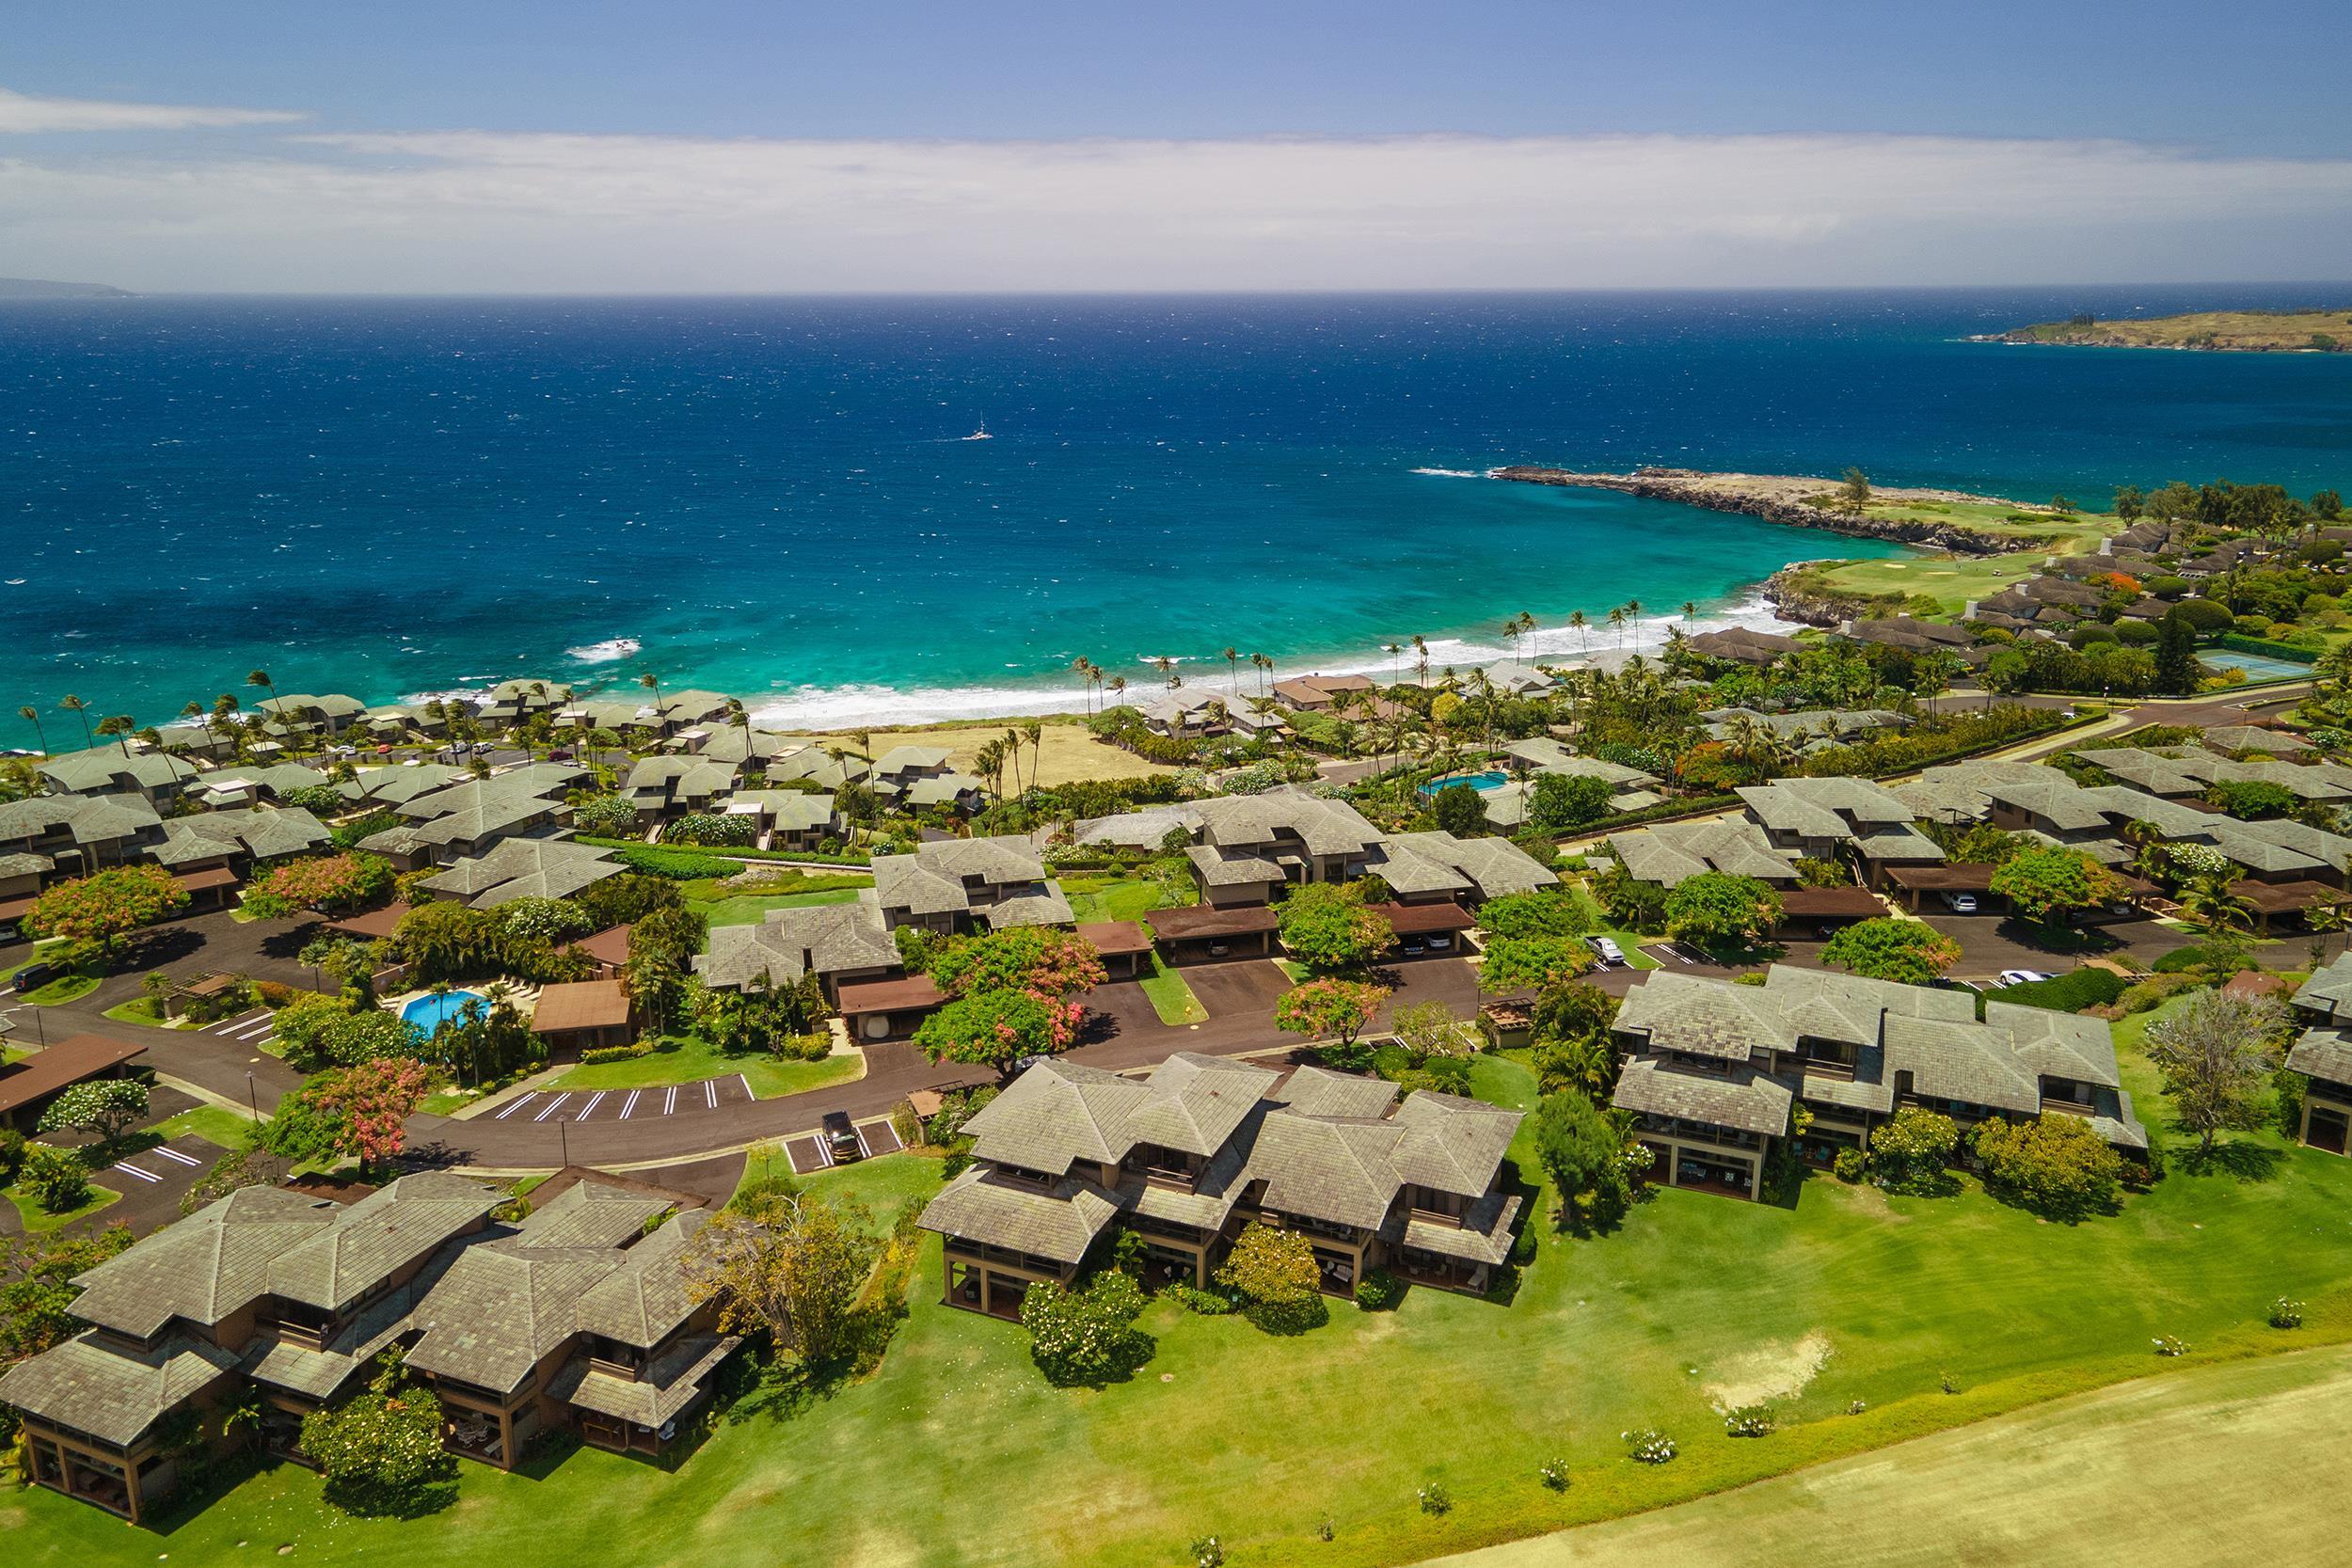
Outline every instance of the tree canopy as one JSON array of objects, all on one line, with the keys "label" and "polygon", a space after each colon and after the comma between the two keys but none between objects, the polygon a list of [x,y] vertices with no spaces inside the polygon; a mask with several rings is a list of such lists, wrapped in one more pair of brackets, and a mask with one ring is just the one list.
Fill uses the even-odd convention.
[{"label": "tree canopy", "polygon": [[1536,1111],[1535,1138],[1538,1156],[1564,1199],[1557,1219],[1562,1228],[1582,1231],[1613,1225],[1632,1199],[1635,1180],[1650,1163],[1649,1153],[1631,1138],[1631,1115],[1613,1108],[1603,1108],[1575,1087],[1546,1095]]},{"label": "tree canopy", "polygon": [[1388,988],[1366,983],[1332,978],[1307,981],[1283,993],[1275,1003],[1274,1021],[1279,1028],[1315,1039],[1334,1038],[1344,1044],[1352,1043],[1358,1034],[1371,1022],[1391,993]]},{"label": "tree canopy", "polygon": [[2071,914],[2103,905],[2117,895],[2117,879],[2080,850],[2054,847],[2021,849],[1994,870],[1989,881],[1990,891],[2009,898],[2019,914],[2042,925],[2061,923]]},{"label": "tree canopy", "polygon": [[166,919],[189,905],[190,895],[168,872],[159,866],[143,864],[110,868],[51,887],[34,900],[22,924],[35,935],[60,937],[111,952],[123,937]]},{"label": "tree canopy", "polygon": [[2284,1008],[2274,997],[2233,995],[2219,990],[2195,990],[2150,1024],[2145,1035],[2146,1055],[2158,1070],[2181,1129],[2198,1134],[2201,1152],[2210,1152],[2219,1131],[2258,1129],[2266,1118],[2270,1077],[2279,1061],[2279,1046],[2293,1027]]},{"label": "tree canopy", "polygon": [[1485,991],[1498,993],[1524,989],[1546,990],[1562,985],[1590,971],[1597,960],[1584,942],[1575,937],[1538,935],[1494,938],[1488,942],[1479,967],[1479,988]]},{"label": "tree canopy", "polygon": [[1048,1003],[1021,990],[989,990],[952,1000],[921,1022],[913,1041],[934,1060],[950,1059],[1006,1069],[1022,1057],[1056,1053],[1072,1038],[1083,1007],[1076,1002]]},{"label": "tree canopy", "polygon": [[1844,927],[1834,934],[1821,951],[1822,962],[1866,977],[1910,985],[1927,986],[1948,970],[1962,956],[1961,943],[1921,921],[1884,917],[1863,920]]},{"label": "tree canopy", "polygon": [[1770,931],[1781,916],[1780,895],[1759,879],[1709,870],[1685,879],[1667,893],[1663,911],[1666,931],[1676,939],[1710,946],[1743,944]]},{"label": "tree canopy", "polygon": [[1394,930],[1387,917],[1365,907],[1363,885],[1315,882],[1295,888],[1278,910],[1279,933],[1284,945],[1298,960],[1316,970],[1360,969],[1386,951],[1394,941]]}]

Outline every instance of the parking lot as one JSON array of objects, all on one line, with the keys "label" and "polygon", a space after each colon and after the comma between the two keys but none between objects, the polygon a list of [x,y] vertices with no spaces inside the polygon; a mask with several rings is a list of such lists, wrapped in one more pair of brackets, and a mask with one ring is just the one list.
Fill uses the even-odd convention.
[{"label": "parking lot", "polygon": [[676,1085],[605,1090],[530,1090],[484,1114],[485,1119],[523,1122],[638,1120],[703,1114],[754,1099],[746,1077],[739,1074]]},{"label": "parking lot", "polygon": [[[835,1159],[826,1138],[818,1131],[792,1135],[784,1142],[784,1149],[795,1174],[807,1175],[840,1163]],[[852,1124],[862,1157],[868,1158],[899,1151],[904,1147],[890,1117],[885,1115]]]}]

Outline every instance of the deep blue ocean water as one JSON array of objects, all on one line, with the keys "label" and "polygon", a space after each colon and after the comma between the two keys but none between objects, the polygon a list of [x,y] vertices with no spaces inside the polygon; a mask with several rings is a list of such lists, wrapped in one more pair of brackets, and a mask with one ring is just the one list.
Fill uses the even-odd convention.
[{"label": "deep blue ocean water", "polygon": [[[1550,626],[1637,598],[1655,615],[1692,600],[1721,612],[1787,561],[1864,552],[1853,541],[1619,497],[1459,478],[1508,462],[1799,470],[2100,502],[2118,483],[2228,477],[2352,489],[2352,356],[2202,355],[1968,345],[1962,335],[2065,314],[2312,302],[2352,290],[2235,287],[2052,291],[1271,298],[460,301],[158,299],[0,305],[0,711],[77,691],[97,710],[156,722],[267,666],[280,688],[386,699],[523,674],[590,687],[636,675],[739,691],[801,720],[882,720],[1043,704],[1081,654],[1148,688],[1150,657],[1171,655],[1214,686],[1228,644],[1299,668],[1378,664],[1380,643],[1424,635],[1442,663],[1475,660],[1520,610]],[[615,638],[643,644],[620,660],[579,657]]]}]

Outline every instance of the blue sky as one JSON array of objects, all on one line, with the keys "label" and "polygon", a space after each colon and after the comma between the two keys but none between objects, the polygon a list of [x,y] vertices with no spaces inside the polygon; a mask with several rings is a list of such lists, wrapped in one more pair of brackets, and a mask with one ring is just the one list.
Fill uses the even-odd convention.
[{"label": "blue sky", "polygon": [[427,3],[359,6],[119,1],[16,9],[0,67],[1,250],[8,271],[102,277],[135,287],[399,290],[1536,286],[2312,277],[2337,272],[2352,225],[2352,119],[2340,108],[2352,6],[1825,4],[1071,4]]}]

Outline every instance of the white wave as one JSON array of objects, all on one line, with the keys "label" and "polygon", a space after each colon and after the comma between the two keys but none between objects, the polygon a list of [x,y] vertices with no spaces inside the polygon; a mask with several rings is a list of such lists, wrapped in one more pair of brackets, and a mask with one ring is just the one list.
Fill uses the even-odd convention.
[{"label": "white wave", "polygon": [[638,640],[628,638],[615,638],[600,641],[565,649],[566,656],[582,662],[599,663],[615,661],[636,654],[641,650],[642,644]]},{"label": "white wave", "polygon": [[1409,470],[1412,474],[1439,477],[1480,478],[1487,477],[1487,471],[1433,467],[1418,467]]},{"label": "white wave", "polygon": [[[880,729],[892,726],[1082,711],[1093,701],[1112,702],[1106,693],[1091,700],[1082,689],[1036,687],[893,689],[864,684],[832,688],[805,687],[770,697],[750,710],[755,724],[773,730],[840,730],[861,725]],[[1128,701],[1157,688],[1131,687]]]}]

